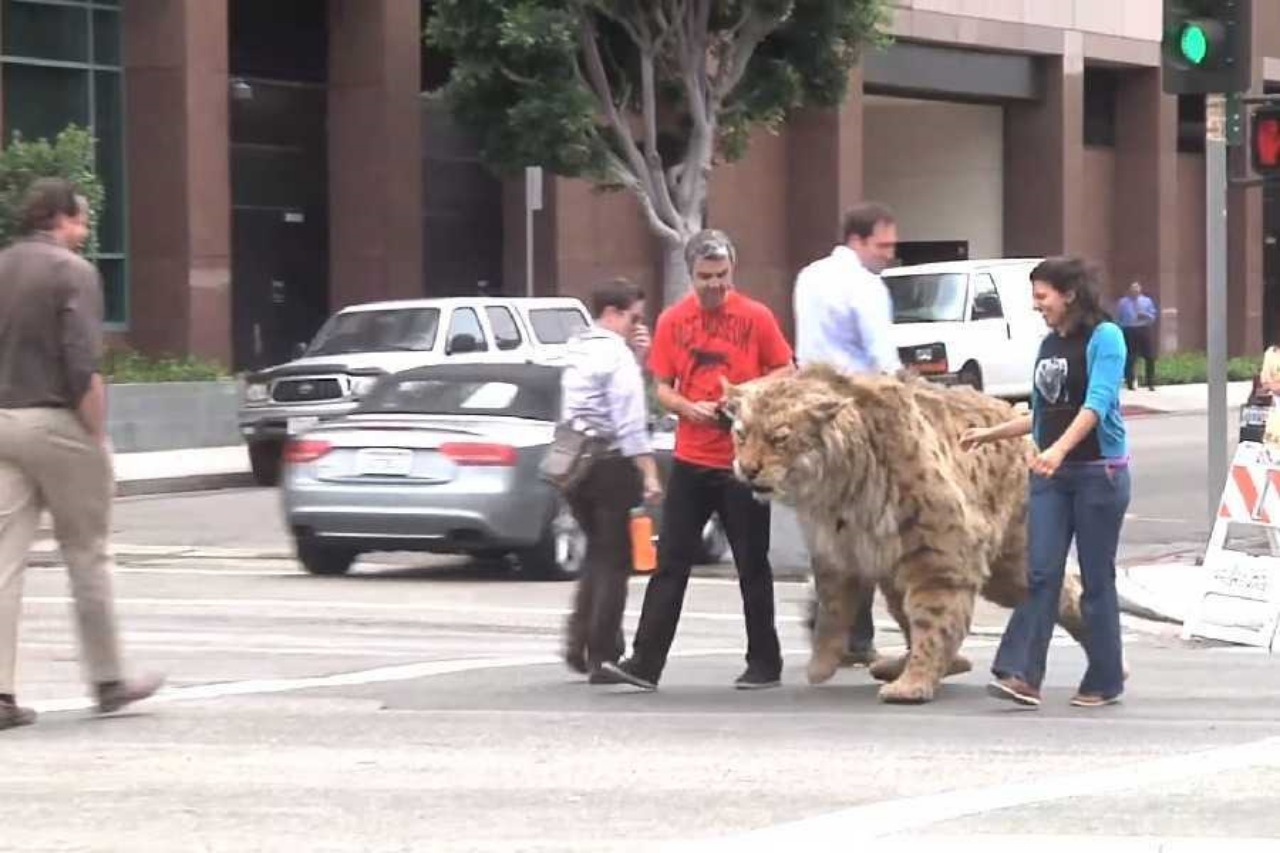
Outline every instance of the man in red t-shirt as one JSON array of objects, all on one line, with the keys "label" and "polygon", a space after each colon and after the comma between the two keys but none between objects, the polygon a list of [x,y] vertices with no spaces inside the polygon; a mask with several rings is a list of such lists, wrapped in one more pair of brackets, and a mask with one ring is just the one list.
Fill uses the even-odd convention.
[{"label": "man in red t-shirt", "polygon": [[592,679],[597,683],[627,683],[649,690],[656,688],[674,637],[690,573],[705,524],[714,512],[719,516],[731,546],[740,581],[748,639],[747,668],[734,684],[740,689],[755,689],[780,685],[782,661],[775,623],[772,569],[769,562],[770,509],[732,474],[734,456],[729,420],[722,412],[723,378],[734,384],[793,369],[793,353],[769,308],[733,289],[735,250],[727,235],[710,229],[692,237],[685,252],[692,279],[692,292],[662,313],[657,324],[649,358],[660,404],[678,416],[673,465],[664,500],[657,570],[648,585],[631,657],[617,664],[605,663]]}]

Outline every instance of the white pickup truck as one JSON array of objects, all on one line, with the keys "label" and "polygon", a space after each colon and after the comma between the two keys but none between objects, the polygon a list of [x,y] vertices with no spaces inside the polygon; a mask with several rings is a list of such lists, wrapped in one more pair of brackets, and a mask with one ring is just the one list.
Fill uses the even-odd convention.
[{"label": "white pickup truck", "polygon": [[344,308],[330,318],[296,360],[249,374],[245,380],[245,396],[238,413],[239,430],[247,444],[255,480],[261,485],[277,485],[281,470],[281,451],[288,436],[311,427],[320,420],[348,414],[381,376],[416,367],[457,360],[556,363],[564,357],[565,345],[571,335],[591,322],[584,303],[572,297],[455,297],[367,303]]}]

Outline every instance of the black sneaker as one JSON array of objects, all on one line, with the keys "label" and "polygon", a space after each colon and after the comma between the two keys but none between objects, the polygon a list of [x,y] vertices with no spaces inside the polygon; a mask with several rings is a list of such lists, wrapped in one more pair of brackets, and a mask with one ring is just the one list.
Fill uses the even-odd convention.
[{"label": "black sneaker", "polygon": [[657,687],[656,680],[652,680],[639,673],[633,659],[627,659],[617,663],[609,662],[603,662],[593,674],[590,680],[592,684],[625,684],[647,691],[655,691]]},{"label": "black sneaker", "polygon": [[746,670],[735,680],[734,685],[737,690],[756,690],[777,687],[781,685],[780,674],[774,671],[765,671],[749,665]]},{"label": "black sneaker", "polygon": [[0,730],[31,725],[36,722],[37,715],[34,710],[6,701],[0,701]]}]

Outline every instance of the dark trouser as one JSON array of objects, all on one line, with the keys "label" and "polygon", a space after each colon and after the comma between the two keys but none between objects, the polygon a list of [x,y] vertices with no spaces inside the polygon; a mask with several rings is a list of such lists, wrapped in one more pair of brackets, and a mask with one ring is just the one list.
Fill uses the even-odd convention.
[{"label": "dark trouser", "polygon": [[1059,609],[1059,600],[1071,539],[1075,537],[1083,588],[1081,607],[1086,636],[1087,669],[1079,688],[1080,692],[1115,697],[1123,691],[1123,664],[1115,570],[1115,559],[1122,522],[1130,500],[1130,475],[1127,467],[1081,466],[1063,465],[1052,478],[1031,476],[1028,527],[1029,595],[1011,616],[991,670],[998,677],[1018,677],[1038,689],[1044,678],[1048,649]]},{"label": "dark trouser", "polygon": [[748,643],[746,662],[768,675],[780,675],[783,664],[776,628],[772,570],[768,558],[770,543],[770,506],[755,499],[749,488],[734,477],[731,471],[694,465],[675,460],[666,490],[656,570],[647,587],[641,616],[634,642],[633,660],[638,674],[657,682],[665,666],[679,620],[691,570],[698,552],[703,528],[713,513],[718,513],[733,553],[743,603]]},{"label": "dark trouser", "polygon": [[1145,361],[1146,387],[1154,388],[1155,366],[1155,346],[1153,325],[1143,327],[1125,327],[1123,330],[1127,351],[1125,370],[1125,380],[1128,387],[1132,389],[1134,385],[1136,362],[1140,358]]},{"label": "dark trouser", "polygon": [[573,611],[568,621],[566,643],[571,654],[585,648],[588,667],[594,668],[604,661],[616,661],[622,656],[621,627],[626,602],[628,582],[633,570],[630,536],[630,509],[642,501],[642,482],[638,469],[630,459],[619,456],[607,456],[596,461],[585,478],[569,496],[570,507],[587,540],[582,573],[577,587]]}]

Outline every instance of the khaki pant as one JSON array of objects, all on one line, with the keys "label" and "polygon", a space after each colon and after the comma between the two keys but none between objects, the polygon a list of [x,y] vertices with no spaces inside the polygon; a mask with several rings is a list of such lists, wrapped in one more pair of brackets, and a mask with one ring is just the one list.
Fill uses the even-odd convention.
[{"label": "khaki pant", "polygon": [[109,521],[115,481],[108,452],[93,441],[73,411],[50,409],[0,409],[0,693],[14,694],[18,626],[21,609],[23,574],[42,510],[48,508],[69,574],[86,677],[92,683],[120,680],[119,648],[112,591],[112,559],[108,551]]}]

